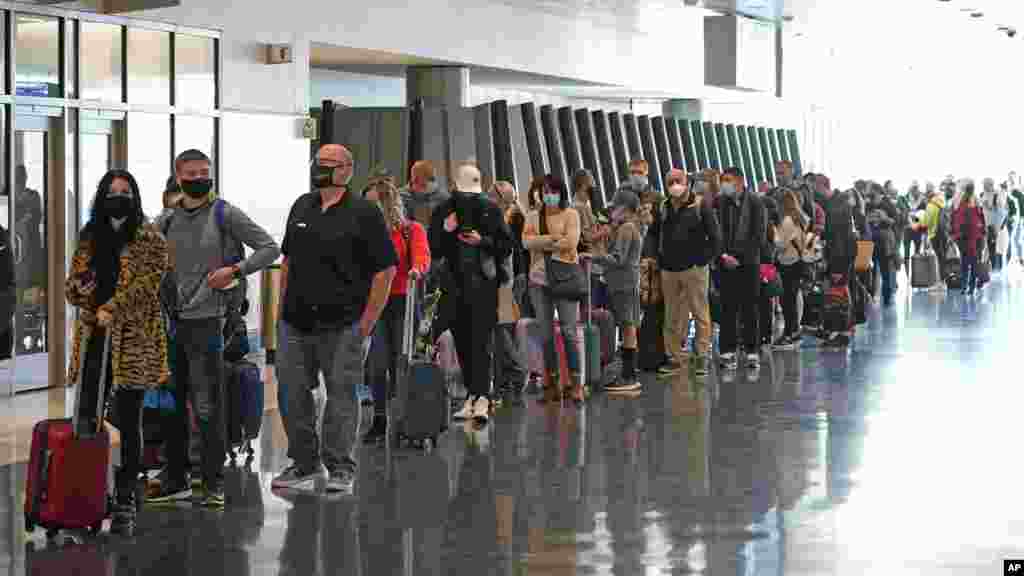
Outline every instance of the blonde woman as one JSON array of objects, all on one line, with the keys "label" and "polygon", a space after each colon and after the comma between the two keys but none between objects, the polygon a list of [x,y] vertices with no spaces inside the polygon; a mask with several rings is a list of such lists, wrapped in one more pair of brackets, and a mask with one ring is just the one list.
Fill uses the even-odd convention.
[{"label": "blonde woman", "polygon": [[366,441],[377,441],[384,437],[387,428],[386,409],[389,394],[395,394],[395,376],[402,343],[408,283],[410,278],[420,279],[429,268],[432,259],[425,229],[420,223],[406,218],[397,188],[390,181],[381,179],[374,182],[364,190],[364,198],[377,204],[385,215],[398,261],[397,272],[392,282],[389,299],[375,326],[367,362],[367,379],[372,389],[374,412],[373,422],[365,437]]}]

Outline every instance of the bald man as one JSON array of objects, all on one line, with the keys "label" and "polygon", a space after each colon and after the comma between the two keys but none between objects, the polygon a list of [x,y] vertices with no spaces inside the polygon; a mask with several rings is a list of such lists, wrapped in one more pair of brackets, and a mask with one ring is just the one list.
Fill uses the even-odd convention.
[{"label": "bald man", "polygon": [[[352,155],[343,145],[327,144],[319,150],[312,183],[315,190],[298,198],[291,209],[282,246],[282,322],[285,334],[282,339],[278,369],[279,384],[286,387],[287,414],[283,419],[292,463],[272,481],[273,488],[306,491],[325,490],[332,493],[352,494],[357,471],[356,451],[361,411],[355,393],[364,382],[364,368],[370,335],[387,301],[398,260],[382,210],[349,188],[354,166]],[[317,429],[317,413],[310,390],[317,386],[322,375],[327,395],[321,433]]]},{"label": "bald man", "polygon": [[[183,197],[154,222],[166,237],[173,259],[173,285],[166,288],[173,296],[170,306],[175,328],[174,379],[177,406],[174,422],[166,425],[168,466],[159,478],[159,487],[147,496],[150,502],[167,503],[194,499],[188,474],[191,422],[187,416],[186,401],[191,402],[201,436],[201,494],[195,500],[201,505],[217,508],[224,506],[223,469],[226,452],[224,433],[224,348],[225,318],[237,316],[235,305],[238,285],[247,276],[261,271],[279,258],[280,250],[267,231],[255,223],[239,208],[219,199],[215,191],[210,158],[200,150],[186,150],[175,159],[175,180]],[[253,250],[247,259],[243,245]],[[135,478],[127,478],[128,486],[134,486]]]}]

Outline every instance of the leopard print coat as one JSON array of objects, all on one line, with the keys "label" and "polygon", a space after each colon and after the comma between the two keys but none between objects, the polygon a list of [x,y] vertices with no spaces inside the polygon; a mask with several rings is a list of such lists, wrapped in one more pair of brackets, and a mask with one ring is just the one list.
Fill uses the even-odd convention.
[{"label": "leopard print coat", "polygon": [[[139,228],[134,239],[126,245],[120,257],[120,270],[114,297],[101,307],[113,317],[111,328],[111,369],[114,388],[137,389],[153,389],[167,382],[169,378],[166,326],[159,299],[159,290],[162,278],[169,268],[169,254],[166,240],[153,225],[147,224]],[[68,375],[69,385],[77,381],[83,346],[95,328],[98,308],[93,299],[95,283],[91,280],[89,266],[93,253],[93,243],[87,239],[82,239],[73,257],[70,272],[65,284],[65,292],[68,303],[79,308],[80,314],[75,326],[73,347]]]}]

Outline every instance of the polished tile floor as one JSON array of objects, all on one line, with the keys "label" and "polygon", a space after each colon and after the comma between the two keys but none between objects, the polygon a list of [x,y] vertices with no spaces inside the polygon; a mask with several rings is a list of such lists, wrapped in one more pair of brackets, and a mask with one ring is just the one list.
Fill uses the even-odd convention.
[{"label": "polished tile floor", "polygon": [[0,468],[1,502],[10,520],[0,527],[0,560],[12,574],[325,575],[563,575],[578,574],[847,575],[1002,574],[1002,558],[1024,556],[1024,509],[1018,505],[1024,467],[1018,456],[1024,389],[1015,378],[1024,351],[1015,332],[1024,316],[1024,272],[1015,269],[969,302],[957,294],[903,292],[895,309],[873,311],[848,354],[807,346],[798,351],[776,352],[756,375],[741,371],[731,380],[715,374],[702,383],[683,376],[667,383],[650,380],[639,398],[596,397],[582,410],[534,405],[502,408],[487,429],[451,429],[433,454],[398,452],[389,460],[381,450],[364,447],[356,497],[335,500],[314,496],[283,498],[269,491],[270,476],[283,465],[283,437],[276,413],[270,412],[253,468],[231,470],[226,513],[186,509],[143,513],[139,536],[129,543],[107,536],[81,544],[47,548],[41,534],[25,535],[21,524],[24,465]]}]

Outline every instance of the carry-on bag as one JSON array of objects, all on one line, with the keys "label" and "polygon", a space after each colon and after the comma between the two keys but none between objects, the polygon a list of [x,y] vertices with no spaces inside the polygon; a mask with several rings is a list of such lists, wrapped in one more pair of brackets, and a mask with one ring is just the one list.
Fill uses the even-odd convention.
[{"label": "carry-on bag", "polygon": [[225,377],[227,402],[227,437],[229,449],[229,457],[233,461],[239,453],[245,452],[248,463],[254,459],[253,441],[259,437],[264,411],[264,386],[258,365],[246,360],[235,362],[226,362]]},{"label": "carry-on bag", "polygon": [[911,281],[912,287],[917,288],[928,288],[934,286],[939,280],[939,266],[937,256],[930,250],[912,256]]},{"label": "carry-on bag", "polygon": [[[94,534],[100,531],[109,509],[110,437],[103,423],[110,342],[110,334],[97,325],[85,343],[79,373],[79,381],[75,383],[75,405],[72,419],[45,419],[34,426],[27,473],[24,509],[26,531],[32,531],[37,526],[46,529],[48,536],[55,536],[60,529],[87,529]],[[95,392],[95,401],[90,397]]]},{"label": "carry-on bag", "polygon": [[990,282],[991,278],[992,264],[987,246],[983,246],[978,252],[975,274],[978,286],[982,286]]},{"label": "carry-on bag", "polygon": [[829,332],[845,332],[851,328],[851,289],[848,284],[833,286],[826,293],[823,314],[824,329]]},{"label": "carry-on bag", "polygon": [[516,332],[519,345],[525,356],[527,369],[531,374],[543,375],[545,370],[544,349],[544,338],[540,324],[535,318],[521,318],[516,325]]},{"label": "carry-on bag", "polygon": [[825,296],[821,283],[812,283],[804,294],[804,304],[802,320],[802,324],[807,327],[816,328],[822,325],[823,317],[823,312]]},{"label": "carry-on bag", "polygon": [[872,264],[875,245],[873,241],[861,240],[857,242],[854,269],[857,272],[864,272],[868,270]]},{"label": "carry-on bag", "polygon": [[387,404],[388,439],[400,446],[406,443],[429,450],[437,445],[438,436],[447,429],[451,416],[451,407],[445,375],[435,359],[429,355],[417,353],[415,343],[414,314],[418,289],[416,280],[410,278],[407,294],[401,354],[398,364],[397,375],[390,380],[399,388],[394,395],[397,400],[392,403],[390,390]]}]

